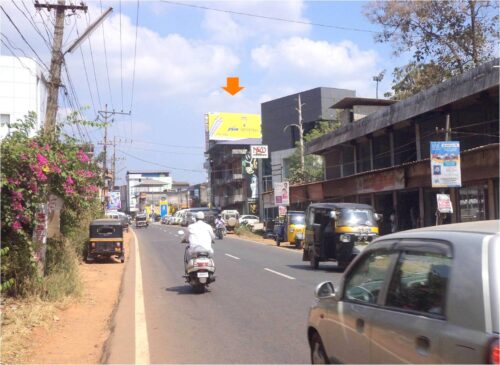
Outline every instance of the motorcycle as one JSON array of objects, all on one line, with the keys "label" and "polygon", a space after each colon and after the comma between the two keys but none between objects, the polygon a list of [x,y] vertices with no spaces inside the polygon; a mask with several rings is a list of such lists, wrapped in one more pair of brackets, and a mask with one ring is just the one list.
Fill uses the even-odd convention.
[{"label": "motorcycle", "polygon": [[[195,292],[202,293],[208,288],[209,284],[215,281],[215,264],[213,258],[211,258],[208,252],[197,252],[195,258],[191,257],[185,264],[185,275],[183,276],[186,280],[186,282],[190,284]],[[179,235],[183,235],[184,231],[178,231]],[[183,239],[183,243],[186,243]]]},{"label": "motorcycle", "polygon": [[215,228],[215,235],[218,239],[222,240],[224,236],[226,233],[226,229],[224,225],[222,224],[217,224]]}]

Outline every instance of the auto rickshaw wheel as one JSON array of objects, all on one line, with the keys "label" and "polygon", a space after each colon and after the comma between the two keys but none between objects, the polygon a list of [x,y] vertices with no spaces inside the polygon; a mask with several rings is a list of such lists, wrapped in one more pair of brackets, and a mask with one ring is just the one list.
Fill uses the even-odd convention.
[{"label": "auto rickshaw wheel", "polygon": [[302,241],[300,240],[296,240],[295,243],[295,248],[299,249],[302,248]]},{"label": "auto rickshaw wheel", "polygon": [[279,247],[281,242],[280,241],[279,239],[274,240],[276,241],[276,245]]},{"label": "auto rickshaw wheel", "polygon": [[319,257],[313,253],[310,253],[310,265],[313,270],[317,270],[319,267]]}]

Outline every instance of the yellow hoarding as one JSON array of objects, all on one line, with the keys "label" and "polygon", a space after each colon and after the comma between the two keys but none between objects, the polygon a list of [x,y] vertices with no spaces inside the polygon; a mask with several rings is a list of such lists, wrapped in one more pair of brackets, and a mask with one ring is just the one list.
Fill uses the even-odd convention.
[{"label": "yellow hoarding", "polygon": [[260,114],[227,113],[208,113],[208,126],[209,140],[224,141],[235,141],[245,139],[262,139],[261,124]]}]

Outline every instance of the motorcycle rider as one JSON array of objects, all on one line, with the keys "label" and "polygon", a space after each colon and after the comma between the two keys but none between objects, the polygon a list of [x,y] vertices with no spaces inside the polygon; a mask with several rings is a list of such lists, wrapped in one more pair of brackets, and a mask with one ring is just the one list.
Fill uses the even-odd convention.
[{"label": "motorcycle rider", "polygon": [[217,215],[217,216],[214,223],[215,223],[215,228],[218,229],[222,229],[223,234],[225,234],[226,229],[225,227],[225,223],[222,219],[221,215]]},{"label": "motorcycle rider", "polygon": [[196,222],[189,225],[185,234],[183,241],[188,243],[185,252],[185,267],[190,258],[196,258],[197,252],[207,252],[209,255],[209,257],[213,257],[212,243],[215,239],[215,235],[211,226],[203,221],[205,217],[203,212],[197,212],[195,215]]}]

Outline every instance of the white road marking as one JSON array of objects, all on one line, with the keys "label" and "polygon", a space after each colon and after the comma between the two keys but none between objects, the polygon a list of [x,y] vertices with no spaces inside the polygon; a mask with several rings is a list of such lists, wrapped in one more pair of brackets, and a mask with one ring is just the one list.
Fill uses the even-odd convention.
[{"label": "white road marking", "polygon": [[139,241],[134,231],[132,231],[135,242],[135,258],[136,262],[135,279],[135,350],[135,364],[150,364],[149,344],[145,311],[143,287],[141,263],[139,249]]},{"label": "white road marking", "polygon": [[226,253],[225,255],[234,259],[239,260],[241,259],[237,257]]},{"label": "white road marking", "polygon": [[273,273],[281,276],[291,280],[295,280],[295,278],[284,274],[267,268],[264,269],[266,270]]}]

